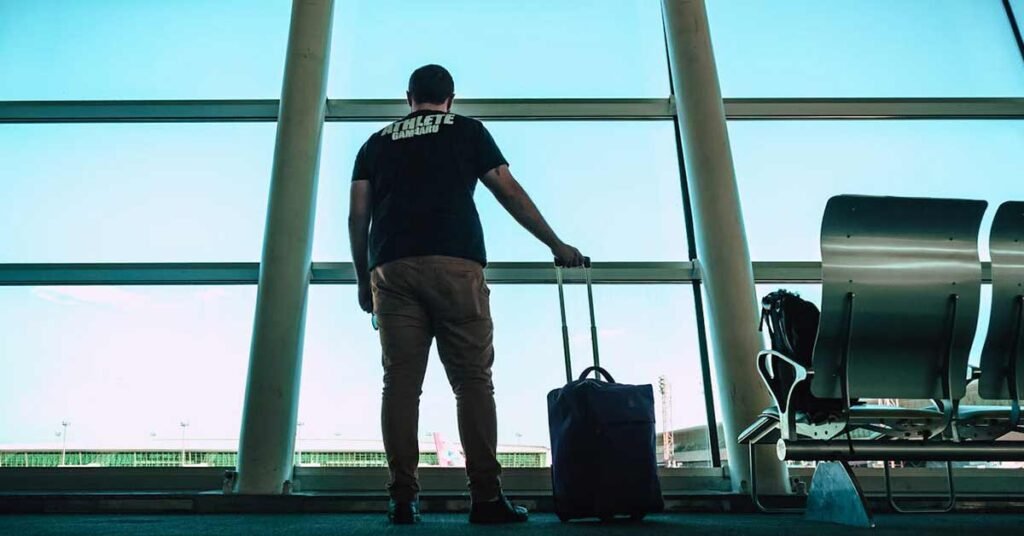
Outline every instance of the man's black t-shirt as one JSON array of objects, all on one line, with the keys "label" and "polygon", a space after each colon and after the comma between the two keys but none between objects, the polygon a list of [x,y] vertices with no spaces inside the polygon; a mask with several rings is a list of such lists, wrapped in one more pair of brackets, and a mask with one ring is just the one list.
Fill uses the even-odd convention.
[{"label": "man's black t-shirt", "polygon": [[486,265],[486,255],[482,228],[473,198],[478,179],[493,168],[507,163],[490,134],[478,120],[455,114],[432,111],[421,111],[412,113],[371,136],[357,154],[352,181],[365,180],[370,182],[372,194],[372,216],[369,243],[369,268],[405,257],[431,255],[441,255],[470,259]]}]

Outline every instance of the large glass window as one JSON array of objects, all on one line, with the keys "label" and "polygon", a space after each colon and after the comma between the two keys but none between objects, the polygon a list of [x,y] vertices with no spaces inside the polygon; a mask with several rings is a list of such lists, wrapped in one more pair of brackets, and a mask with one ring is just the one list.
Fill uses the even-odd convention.
[{"label": "large glass window", "polygon": [[989,225],[997,207],[1002,201],[1024,199],[1024,154],[1019,149],[1024,143],[1024,121],[964,121],[806,121],[730,122],[729,131],[752,259],[756,261],[795,261],[820,260],[820,223],[827,200],[837,194],[887,195],[921,197],[950,197],[985,200],[990,202],[979,240],[983,258],[987,258]]},{"label": "large glass window", "polygon": [[[0,394],[0,465],[53,465],[64,438],[86,465],[130,465],[235,464],[256,290],[255,286],[75,286],[0,288]],[[259,260],[276,124],[52,124],[0,126],[0,263],[218,262]],[[659,1],[648,0],[557,2],[544,0],[336,0],[328,88],[331,99],[402,98],[412,69],[437,62],[452,70],[459,98],[663,98],[670,95]],[[1001,0],[707,1],[723,94],[727,97],[1024,97],[1024,67]],[[0,100],[273,99],[280,95],[291,1],[139,1],[0,0]],[[973,198],[991,203],[979,244],[986,259],[989,222],[1001,200],[1024,199],[1024,120],[837,121],[732,121],[729,126],[751,255],[755,261],[818,261],[820,218],[828,198],[838,193]],[[673,127],[669,121],[493,121],[487,125],[525,187],[559,235],[598,261],[680,261],[688,258]],[[379,420],[381,384],[380,345],[350,285],[315,285],[309,293],[296,461],[301,464],[384,465]],[[654,386],[658,431],[674,430],[677,465],[702,465],[709,459],[703,389],[701,379],[692,288],[688,285],[599,285],[595,288],[602,363],[621,382]],[[549,446],[545,395],[565,382],[556,288],[552,285],[494,285],[493,292],[500,455],[505,466],[545,465]],[[324,132],[313,257],[317,261],[350,261],[346,223],[351,167],[359,146],[384,123],[327,123]],[[432,354],[421,403],[422,463],[439,464],[438,449],[460,457],[453,395],[437,355]],[[551,261],[549,252],[513,220],[481,184],[477,197],[491,261]],[[574,376],[591,362],[585,287],[573,283],[567,292]],[[971,363],[978,363],[988,320],[990,288],[985,286]],[[820,285],[760,284],[758,295],[785,286],[820,304]],[[1023,21],[1024,0],[1009,1]]]},{"label": "large glass window", "polygon": [[[602,363],[619,382],[654,385],[659,432],[664,425],[658,379],[664,375],[672,389],[671,426],[675,429],[693,429],[705,424],[692,297],[688,286],[598,285],[594,289]],[[379,343],[367,316],[358,309],[353,286],[314,286],[311,293],[300,407],[303,435],[312,445],[317,437],[380,442],[379,412],[382,374]],[[565,384],[557,290],[551,285],[493,285],[491,303],[495,324],[496,357],[494,375],[499,421],[499,442],[505,450],[550,446],[547,426],[546,393]],[[436,353],[433,349],[421,401],[420,432],[429,443],[436,433],[453,445],[458,443],[454,398]],[[574,375],[578,375],[592,360],[585,287],[573,284],[566,290]]]},{"label": "large glass window", "polygon": [[275,124],[101,124],[69,125],[7,125],[0,127],[0,161],[4,164],[0,201],[0,262],[167,262],[258,261],[260,255],[273,148]]},{"label": "large glass window", "polygon": [[284,0],[264,0],[257,2],[245,0],[177,0],[170,2],[127,0],[4,0],[0,2],[0,65],[3,73],[0,100],[23,100],[276,98],[280,95],[291,2]]},{"label": "large glass window", "polygon": [[553,2],[545,0],[443,0],[426,2],[407,0],[339,0],[336,6],[328,93],[333,98],[403,98],[409,76],[416,67],[431,63],[442,64],[453,73],[457,96],[477,98],[526,97],[667,97],[669,91],[659,2],[640,0],[593,0],[585,2]]},{"label": "large glass window", "polygon": [[[672,127],[670,122],[492,122],[487,125],[510,164],[510,168],[527,190],[557,233],[597,261],[643,261],[686,260],[687,247],[678,170]],[[348,191],[355,154],[369,135],[383,125],[373,124],[329,124],[325,129],[324,156],[321,169],[314,258],[319,261],[349,260],[347,230]],[[512,219],[482,184],[478,185],[476,199],[484,229],[489,261],[549,261],[550,252]]]},{"label": "large glass window", "polygon": [[255,286],[135,287],[85,286],[77,287],[0,287],[0,352],[2,407],[0,424],[0,451],[19,447],[61,448],[64,422],[68,422],[68,449],[181,449],[183,436],[189,448],[200,447],[212,440],[238,440],[256,290]]},{"label": "large glass window", "polygon": [[1024,69],[1001,0],[872,0],[842,1],[798,0],[771,3],[759,0],[721,0],[707,2],[712,37],[724,97],[964,97],[1019,96],[1024,94]]}]

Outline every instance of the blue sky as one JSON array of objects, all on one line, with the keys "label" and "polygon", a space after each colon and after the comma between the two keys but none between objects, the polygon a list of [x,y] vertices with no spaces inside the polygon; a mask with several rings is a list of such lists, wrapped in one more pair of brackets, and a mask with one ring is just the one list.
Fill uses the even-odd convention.
[{"label": "blue sky", "polygon": [[[62,419],[72,420],[72,441],[141,441],[151,437],[177,437],[179,420],[190,420],[190,437],[237,437],[255,294],[255,287],[0,288],[0,399],[9,410],[0,413],[0,443],[52,441]],[[0,125],[0,262],[256,261],[259,257],[274,138],[274,124],[137,124],[129,125]],[[443,63],[453,71],[459,97],[667,97],[669,90],[657,0],[531,1],[337,1],[328,89],[330,98],[401,98],[408,72],[425,62]],[[867,0],[856,2],[709,0],[709,14],[725,97],[984,97],[1024,95],[1024,67],[998,0]],[[290,1],[0,0],[0,100],[276,98],[279,94]],[[956,196],[989,200],[1024,199],[1024,122],[1020,121],[824,121],[816,122],[734,122],[730,132],[752,255],[755,260],[817,260],[817,223],[827,197],[839,193]],[[516,174],[560,233],[599,261],[685,260],[686,249],[672,129],[668,122],[523,122],[488,124]],[[379,348],[349,286],[314,286],[310,298],[300,417],[306,437],[378,438]],[[691,291],[686,286],[602,286],[596,291],[604,361],[620,381],[655,384],[666,373],[674,387],[674,426],[704,422]],[[496,378],[502,443],[547,444],[544,393],[563,379],[554,287],[497,286],[493,295],[497,351]],[[355,150],[379,124],[328,124],[324,129],[314,260],[348,261],[345,229],[348,181]],[[548,254],[481,189],[478,198],[492,260],[548,260]],[[456,437],[453,399],[436,358],[428,371],[421,430]],[[583,366],[589,347],[584,294],[576,287],[570,293],[575,361]]]}]

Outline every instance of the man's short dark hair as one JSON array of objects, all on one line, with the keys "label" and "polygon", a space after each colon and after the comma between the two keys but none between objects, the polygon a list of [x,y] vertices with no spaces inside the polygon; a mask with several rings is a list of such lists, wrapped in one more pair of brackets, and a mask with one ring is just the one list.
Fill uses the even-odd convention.
[{"label": "man's short dark hair", "polygon": [[417,69],[410,75],[408,90],[415,102],[427,104],[443,104],[446,100],[454,95],[454,82],[452,76],[444,67],[434,64],[428,64]]}]

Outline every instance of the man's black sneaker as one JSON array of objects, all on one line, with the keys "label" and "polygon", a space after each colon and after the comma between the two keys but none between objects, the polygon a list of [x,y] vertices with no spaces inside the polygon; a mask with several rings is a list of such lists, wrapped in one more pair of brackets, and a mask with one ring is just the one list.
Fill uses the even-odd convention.
[{"label": "man's black sneaker", "polygon": [[388,510],[388,519],[393,524],[414,524],[420,522],[419,500],[407,501],[396,501],[392,499],[389,501]]},{"label": "man's black sneaker", "polygon": [[514,505],[501,493],[497,500],[485,502],[473,502],[471,508],[469,519],[470,523],[485,524],[500,524],[526,522],[528,519],[528,512],[526,508]]}]

